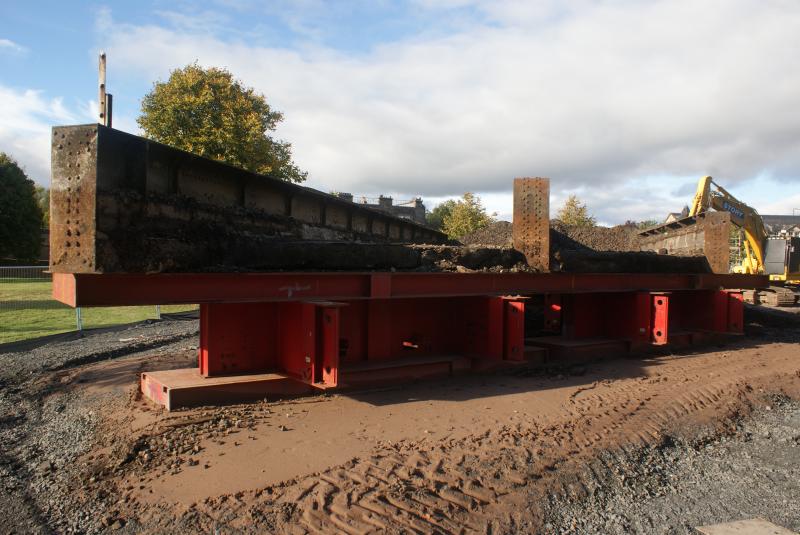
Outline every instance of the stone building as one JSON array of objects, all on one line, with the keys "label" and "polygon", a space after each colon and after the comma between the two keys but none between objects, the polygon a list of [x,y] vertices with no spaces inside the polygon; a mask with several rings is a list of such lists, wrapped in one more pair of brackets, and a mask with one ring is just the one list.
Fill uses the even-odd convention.
[{"label": "stone building", "polygon": [[376,203],[370,203],[366,197],[360,197],[357,201],[352,194],[339,192],[334,194],[338,197],[353,202],[357,202],[372,208],[386,212],[398,217],[411,220],[422,224],[426,224],[426,209],[420,196],[411,200],[411,201],[395,204],[392,197],[380,195]]}]

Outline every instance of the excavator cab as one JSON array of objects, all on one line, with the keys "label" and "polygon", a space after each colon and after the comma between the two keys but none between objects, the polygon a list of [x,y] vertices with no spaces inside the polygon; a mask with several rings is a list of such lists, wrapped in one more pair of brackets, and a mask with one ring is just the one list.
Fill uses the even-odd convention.
[{"label": "excavator cab", "polygon": [[765,273],[769,275],[771,280],[786,281],[787,279],[800,278],[800,237],[781,238],[779,237],[770,237],[766,242],[764,261],[764,265]]}]

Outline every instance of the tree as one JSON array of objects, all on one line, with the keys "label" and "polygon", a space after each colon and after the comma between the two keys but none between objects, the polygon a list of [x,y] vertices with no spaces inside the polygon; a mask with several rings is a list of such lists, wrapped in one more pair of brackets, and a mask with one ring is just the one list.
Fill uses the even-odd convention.
[{"label": "tree", "polygon": [[639,222],[635,222],[633,223],[636,228],[641,230],[656,226],[662,223],[656,219],[646,219],[648,220],[643,220]]},{"label": "tree", "polygon": [[291,182],[303,182],[308,174],[300,169],[292,162],[290,143],[273,139],[268,133],[274,131],[284,117],[280,112],[272,110],[264,96],[244,86],[227,70],[213,67],[206,70],[195,63],[171,72],[168,82],[155,82],[152,90],[143,98],[141,114],[136,120],[147,137],[201,156],[218,160],[253,172],[270,175]]},{"label": "tree", "polygon": [[480,198],[472,193],[468,192],[463,194],[462,199],[455,202],[449,214],[444,215],[442,230],[451,238],[457,239],[462,237],[469,233],[484,227],[493,221],[493,217],[488,214],[482,204]]},{"label": "tree", "polygon": [[568,197],[563,206],[558,212],[557,216],[559,220],[568,225],[582,227],[588,227],[595,226],[596,222],[595,218],[588,214],[587,206],[581,202],[577,196],[573,194]]},{"label": "tree", "polygon": [[41,244],[42,214],[37,203],[34,183],[11,157],[4,153],[0,153],[0,257],[13,257],[19,260],[27,261],[36,260],[40,256]]},{"label": "tree", "polygon": [[456,200],[450,199],[439,204],[426,214],[426,220],[428,225],[435,229],[442,230],[444,218],[450,215],[453,209],[456,204]]},{"label": "tree", "polygon": [[42,214],[42,227],[45,228],[49,227],[49,217],[50,189],[40,186],[36,186],[35,189],[36,200]]}]

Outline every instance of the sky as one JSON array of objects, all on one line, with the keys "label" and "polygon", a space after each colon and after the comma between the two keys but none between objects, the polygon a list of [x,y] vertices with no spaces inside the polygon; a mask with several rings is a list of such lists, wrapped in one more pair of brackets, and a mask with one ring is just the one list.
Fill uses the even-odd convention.
[{"label": "sky", "polygon": [[707,174],[762,213],[800,214],[800,3],[796,0],[536,0],[409,0],[403,1],[241,0],[102,2],[26,1],[3,0],[0,4],[0,151],[13,155],[39,185],[49,184],[50,126],[96,122],[97,56],[102,49],[108,56],[108,91],[114,95],[114,127],[136,134],[141,98],[173,69],[192,63],[228,68],[240,81],[265,95],[271,106],[285,114],[275,136],[292,143],[295,162],[309,173],[308,186],[374,197],[384,193],[402,201],[421,195],[428,207],[468,191],[476,192],[497,217],[511,220],[513,177],[550,177],[553,214],[569,194],[577,194],[601,223],[615,224],[630,220],[658,219],[690,202],[698,178]]}]

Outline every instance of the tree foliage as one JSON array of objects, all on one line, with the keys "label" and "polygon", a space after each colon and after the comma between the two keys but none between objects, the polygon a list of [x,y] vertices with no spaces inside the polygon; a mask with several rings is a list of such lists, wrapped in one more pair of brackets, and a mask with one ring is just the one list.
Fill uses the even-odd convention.
[{"label": "tree foliage", "polygon": [[42,214],[42,224],[43,228],[49,227],[49,218],[50,210],[49,206],[50,202],[50,189],[40,186],[35,186],[35,193],[37,204]]},{"label": "tree foliage", "polygon": [[244,86],[227,70],[213,67],[206,70],[195,63],[172,71],[167,82],[156,82],[150,92],[143,98],[141,114],[136,120],[148,138],[206,157],[215,159],[258,173],[270,175],[291,182],[303,182],[308,174],[300,169],[292,162],[291,145],[287,142],[273,139],[268,133],[274,131],[283,118],[282,113],[272,110],[264,96]]},{"label": "tree foliage", "polygon": [[41,242],[42,214],[37,202],[34,183],[11,157],[4,153],[0,153],[0,257],[11,257],[25,261],[37,260],[40,254]]},{"label": "tree foliage", "polygon": [[442,230],[444,218],[450,215],[453,209],[456,204],[456,200],[450,199],[439,204],[426,214],[426,220],[428,225],[437,230]]},{"label": "tree foliage", "polygon": [[658,219],[648,219],[644,220],[634,223],[636,228],[641,230],[656,226],[662,223]]},{"label": "tree foliage", "polygon": [[483,206],[480,198],[472,193],[468,192],[463,194],[462,198],[454,203],[449,213],[443,217],[442,230],[451,238],[457,239],[462,237],[469,233],[484,227],[493,221],[493,217],[487,213]]},{"label": "tree foliage", "polygon": [[559,220],[568,225],[583,227],[588,227],[595,226],[596,222],[595,218],[589,214],[587,206],[581,202],[577,196],[573,194],[568,197],[563,206],[558,212],[557,216]]}]

